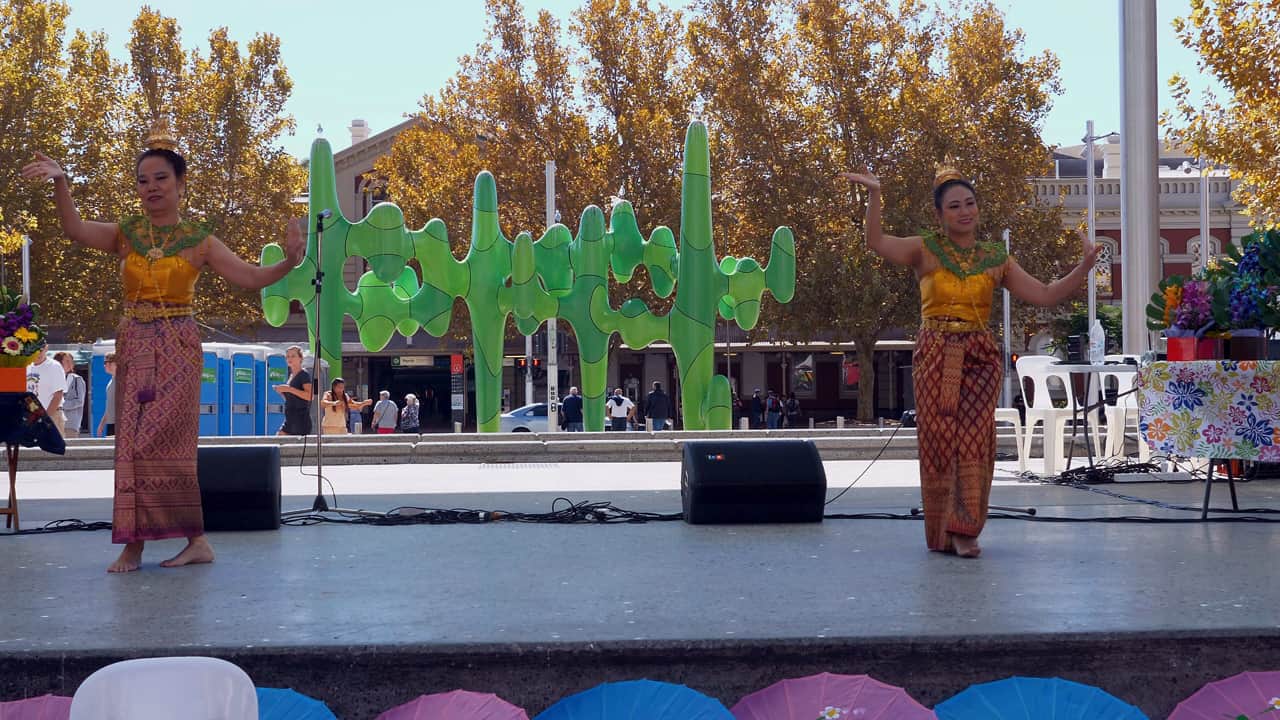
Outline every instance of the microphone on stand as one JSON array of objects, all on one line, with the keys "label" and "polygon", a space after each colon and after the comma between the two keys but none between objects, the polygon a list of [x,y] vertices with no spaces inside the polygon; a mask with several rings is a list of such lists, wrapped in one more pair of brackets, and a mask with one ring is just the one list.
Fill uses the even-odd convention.
[{"label": "microphone on stand", "polygon": [[316,232],[319,233],[323,231],[323,221],[332,217],[332,210],[327,208],[320,211],[315,214],[315,220]]}]

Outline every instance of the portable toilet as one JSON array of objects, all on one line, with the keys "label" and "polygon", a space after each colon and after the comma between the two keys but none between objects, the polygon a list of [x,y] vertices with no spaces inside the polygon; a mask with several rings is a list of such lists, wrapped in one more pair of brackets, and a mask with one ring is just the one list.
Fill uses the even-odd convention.
[{"label": "portable toilet", "polygon": [[224,343],[202,343],[203,361],[200,396],[200,434],[211,436],[226,436],[231,434],[231,361],[230,346]]},{"label": "portable toilet", "polygon": [[260,434],[274,434],[284,425],[284,398],[273,389],[278,385],[287,383],[289,376],[285,353],[277,349],[267,349],[265,356],[265,381],[263,389],[261,406],[263,410],[264,426]]},{"label": "portable toilet", "polygon": [[241,348],[241,352],[248,352],[253,358],[254,381],[253,392],[254,401],[253,408],[253,434],[260,436],[269,434],[266,416],[266,405],[274,394],[276,398],[280,397],[273,392],[268,384],[267,375],[267,359],[275,351],[271,348],[263,345],[246,345]]},{"label": "portable toilet", "polygon": [[89,397],[90,431],[93,436],[101,436],[97,431],[102,418],[106,410],[106,388],[112,377],[106,373],[105,364],[106,355],[115,351],[115,340],[99,340],[93,345],[91,357],[89,363]]},{"label": "portable toilet", "polygon": [[256,434],[256,409],[258,404],[259,388],[255,378],[256,364],[255,352],[252,346],[240,345],[232,345],[228,347],[231,372],[230,401],[230,436],[251,436]]}]

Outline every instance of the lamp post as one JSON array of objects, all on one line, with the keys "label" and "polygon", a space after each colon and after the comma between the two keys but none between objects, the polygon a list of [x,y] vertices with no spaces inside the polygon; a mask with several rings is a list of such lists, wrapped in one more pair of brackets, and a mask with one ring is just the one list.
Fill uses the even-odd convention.
[{"label": "lamp post", "polygon": [[[1087,194],[1087,235],[1091,244],[1096,243],[1096,208],[1094,143],[1098,140],[1107,139],[1118,136],[1118,133],[1113,131],[1101,136],[1094,136],[1094,122],[1090,119],[1086,124],[1086,134],[1082,141],[1085,145],[1086,178]],[[1096,316],[1096,266],[1089,271],[1088,280],[1088,316],[1086,324],[1086,330],[1091,327]]]}]

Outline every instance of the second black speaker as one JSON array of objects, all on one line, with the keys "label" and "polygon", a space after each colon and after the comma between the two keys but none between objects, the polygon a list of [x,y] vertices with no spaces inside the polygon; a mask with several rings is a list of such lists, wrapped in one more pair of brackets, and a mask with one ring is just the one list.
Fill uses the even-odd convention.
[{"label": "second black speaker", "polygon": [[811,440],[703,440],[686,442],[683,447],[681,487],[684,520],[691,524],[817,522],[822,521],[826,491],[825,471],[816,447]]}]

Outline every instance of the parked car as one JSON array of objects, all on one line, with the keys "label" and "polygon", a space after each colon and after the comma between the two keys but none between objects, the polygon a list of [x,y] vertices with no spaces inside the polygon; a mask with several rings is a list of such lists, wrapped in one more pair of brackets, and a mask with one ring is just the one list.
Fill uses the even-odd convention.
[{"label": "parked car", "polygon": [[546,403],[534,403],[513,410],[500,416],[500,432],[549,432],[551,428],[548,422],[548,412]]}]

